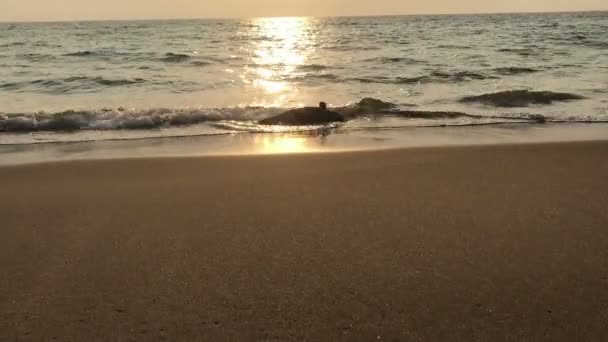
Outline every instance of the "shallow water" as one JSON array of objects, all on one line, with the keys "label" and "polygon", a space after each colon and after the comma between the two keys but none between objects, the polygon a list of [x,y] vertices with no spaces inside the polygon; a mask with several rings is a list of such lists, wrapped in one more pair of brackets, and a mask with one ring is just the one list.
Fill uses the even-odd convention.
[{"label": "shallow water", "polygon": [[226,135],[152,138],[58,143],[0,145],[0,165],[8,165],[95,159],[221,156],[322,153],[362,151],[375,151],[391,149],[509,144],[523,144],[590,141],[606,140],[608,136],[608,124],[551,124],[541,125],[519,124],[506,124],[489,126],[481,128],[473,126],[461,127],[430,127],[422,129],[415,127],[405,127],[393,129],[368,129],[345,131],[335,131],[331,134],[321,134],[317,132],[232,134]]},{"label": "shallow water", "polygon": [[[448,117],[434,115],[410,117],[377,112],[372,108],[353,117],[346,124],[332,127],[339,131],[396,127],[493,124],[525,122],[535,115],[542,115],[549,121],[607,121],[608,114],[608,12],[593,13],[332,18],[268,18],[245,20],[206,20],[0,24],[0,144],[26,144],[40,142],[127,139],[167,136],[184,136],[323,129],[328,127],[262,127],[255,122],[289,108],[312,105],[323,99],[334,107],[355,108],[361,99],[369,97],[397,104],[396,109],[426,113],[433,111],[465,112],[466,116]],[[585,99],[542,103],[515,101],[513,106],[496,106],[491,103],[461,102],[464,97],[511,90],[549,91],[580,95]]]}]

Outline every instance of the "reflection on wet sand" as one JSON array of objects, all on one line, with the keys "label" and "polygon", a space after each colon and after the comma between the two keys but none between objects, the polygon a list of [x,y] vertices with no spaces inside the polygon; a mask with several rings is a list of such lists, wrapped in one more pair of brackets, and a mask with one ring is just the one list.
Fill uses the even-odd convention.
[{"label": "reflection on wet sand", "polygon": [[321,151],[323,146],[326,142],[326,136],[330,133],[325,130],[305,132],[298,134],[287,134],[283,135],[271,134],[261,134],[253,136],[253,142],[254,148],[258,153],[267,154],[282,154],[301,153]]}]

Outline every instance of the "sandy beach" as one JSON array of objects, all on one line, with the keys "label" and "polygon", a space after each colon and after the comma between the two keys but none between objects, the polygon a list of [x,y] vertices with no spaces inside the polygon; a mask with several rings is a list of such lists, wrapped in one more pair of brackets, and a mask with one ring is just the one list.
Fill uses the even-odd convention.
[{"label": "sandy beach", "polygon": [[80,161],[0,167],[0,341],[225,341],[229,340],[312,341],[356,340],[377,341],[608,341],[608,142],[429,148],[328,154],[185,158],[162,158]]}]

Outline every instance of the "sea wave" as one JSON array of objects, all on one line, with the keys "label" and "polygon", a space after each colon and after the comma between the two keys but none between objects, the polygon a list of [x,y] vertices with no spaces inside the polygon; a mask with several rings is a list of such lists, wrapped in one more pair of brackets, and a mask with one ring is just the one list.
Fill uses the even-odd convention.
[{"label": "sea wave", "polygon": [[22,60],[35,63],[44,62],[48,62],[53,60],[57,57],[49,54],[31,53],[27,53],[25,54],[19,54],[16,56],[18,60]]},{"label": "sea wave", "polygon": [[386,77],[382,76],[370,77],[355,77],[346,79],[346,81],[365,83],[394,84],[412,84],[435,83],[454,83],[467,82],[475,80],[484,80],[499,79],[499,77],[484,72],[462,71],[452,72],[434,71],[425,75],[409,77]]},{"label": "sea wave", "polygon": [[516,75],[523,74],[536,73],[541,71],[542,70],[536,68],[522,67],[499,67],[501,68],[496,68],[495,67],[494,72],[501,75]]},{"label": "sea wave", "polygon": [[[249,68],[256,68],[275,69],[287,67],[293,67],[296,71],[300,73],[321,71],[326,70],[331,68],[327,65],[317,64],[303,64],[297,65],[282,63],[253,63],[245,65]],[[336,69],[340,69],[340,67],[333,67]]]},{"label": "sea wave", "polygon": [[463,50],[472,49],[472,47],[463,45],[448,44],[444,44],[442,45],[438,45],[437,48],[442,49],[448,49]]},{"label": "sea wave", "polygon": [[[297,74],[293,76],[282,79],[283,81],[298,82],[312,82],[319,81],[335,83],[346,83],[391,84],[396,85],[409,84],[413,85],[417,84],[438,83],[457,83],[484,80],[489,80],[500,79],[499,73],[505,74],[509,72],[513,75],[519,72],[523,74],[523,70],[505,70],[499,71],[460,71],[454,72],[434,71],[424,75],[408,77],[396,76],[398,77],[378,76],[345,77],[332,73],[317,73]],[[491,74],[496,72],[496,75]]]},{"label": "sea wave", "polygon": [[[264,107],[240,107],[211,109],[199,108],[178,109],[174,108],[128,109],[118,107],[114,109],[84,110],[70,110],[52,113],[41,112],[31,113],[16,113],[0,114],[0,132],[11,133],[48,131],[55,132],[71,132],[85,130],[141,130],[183,126],[207,123],[229,130],[259,132],[316,129],[320,127],[300,127],[266,128],[258,123],[262,119],[274,116],[292,108]],[[537,114],[484,115],[453,111],[412,110],[392,103],[372,98],[366,98],[358,102],[332,109],[342,114],[348,121],[366,117],[380,118],[385,117],[397,117],[403,119],[423,119],[437,122],[437,127],[446,124],[443,120],[465,118],[469,124],[484,123],[491,119],[492,123],[509,122],[528,122],[533,123],[556,122],[579,122],[583,121],[596,122],[603,121],[598,118],[590,118],[583,120],[579,117],[567,118],[552,118]],[[554,95],[563,99],[563,95]],[[549,96],[546,92],[541,96]]]},{"label": "sea wave", "polygon": [[309,74],[297,75],[285,78],[284,80],[292,82],[315,82],[315,81],[324,83],[328,82],[337,83],[341,83],[345,80],[338,75],[331,73],[321,73],[319,74]]},{"label": "sea wave", "polygon": [[203,61],[193,61],[190,65],[198,67],[203,67],[208,66],[213,64],[214,63]]},{"label": "sea wave", "polygon": [[69,53],[64,54],[63,56],[78,57],[95,56],[93,55],[99,54],[91,51],[86,50],[84,51],[80,51]]},{"label": "sea wave", "polygon": [[106,87],[112,87],[133,85],[146,83],[148,81],[142,78],[123,79],[121,78],[111,79],[99,76],[92,77],[88,76],[73,76],[69,77],[56,79],[39,79],[17,82],[0,83],[0,90],[7,90],[21,92],[31,90],[39,92],[52,94],[67,93],[77,90],[85,90],[93,88],[95,89],[101,86]]},{"label": "sea wave", "polygon": [[13,113],[0,115],[0,132],[62,131],[67,132],[82,130],[150,129],[163,127],[192,125],[205,122],[225,120],[252,120],[276,113],[281,110],[274,108],[254,107],[211,109],[175,109],[163,108],[141,109],[127,109],[120,107],[115,109],[85,110],[70,110],[52,113],[41,112],[31,113]]},{"label": "sea wave", "polygon": [[180,63],[188,61],[192,59],[191,55],[176,53],[166,53],[164,57],[160,58],[160,61],[170,63]]},{"label": "sea wave", "polygon": [[329,67],[324,65],[316,64],[305,64],[303,65],[299,65],[295,68],[299,71],[304,72],[309,72],[320,71],[328,69]]},{"label": "sea wave", "polygon": [[523,57],[526,57],[536,55],[540,52],[539,51],[535,49],[529,48],[502,48],[498,50],[498,52],[511,53],[519,55]]},{"label": "sea wave", "polygon": [[8,48],[10,47],[23,46],[27,44],[24,42],[12,42],[10,43],[2,44],[1,43],[0,48]]},{"label": "sea wave", "polygon": [[460,99],[460,102],[465,103],[479,103],[499,107],[525,107],[534,104],[539,104],[544,105],[551,104],[556,101],[568,101],[585,99],[585,97],[580,95],[568,93],[563,93],[548,91],[513,90],[512,90],[493,93],[471,96],[467,96]]},{"label": "sea wave", "polygon": [[397,83],[407,84],[414,83],[444,82],[449,83],[454,83],[466,81],[477,80],[497,79],[498,77],[492,75],[488,75],[481,72],[465,71],[453,72],[449,72],[435,71],[427,75],[423,75],[423,76],[407,78],[408,77],[402,77],[396,78]]},{"label": "sea wave", "polygon": [[364,62],[374,62],[386,64],[395,63],[403,63],[414,64],[423,63],[420,61],[412,58],[404,57],[375,57],[377,58],[373,58],[365,59]]}]

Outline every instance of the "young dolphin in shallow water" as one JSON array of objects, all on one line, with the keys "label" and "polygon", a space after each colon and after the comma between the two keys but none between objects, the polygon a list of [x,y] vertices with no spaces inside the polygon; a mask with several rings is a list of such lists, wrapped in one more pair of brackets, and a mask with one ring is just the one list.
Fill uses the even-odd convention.
[{"label": "young dolphin in shallow water", "polygon": [[306,107],[289,110],[281,114],[260,121],[259,123],[265,125],[290,125],[294,126],[303,125],[317,125],[335,122],[345,122],[345,117],[341,114],[327,109],[327,106],[325,102],[320,102],[319,107]]}]

